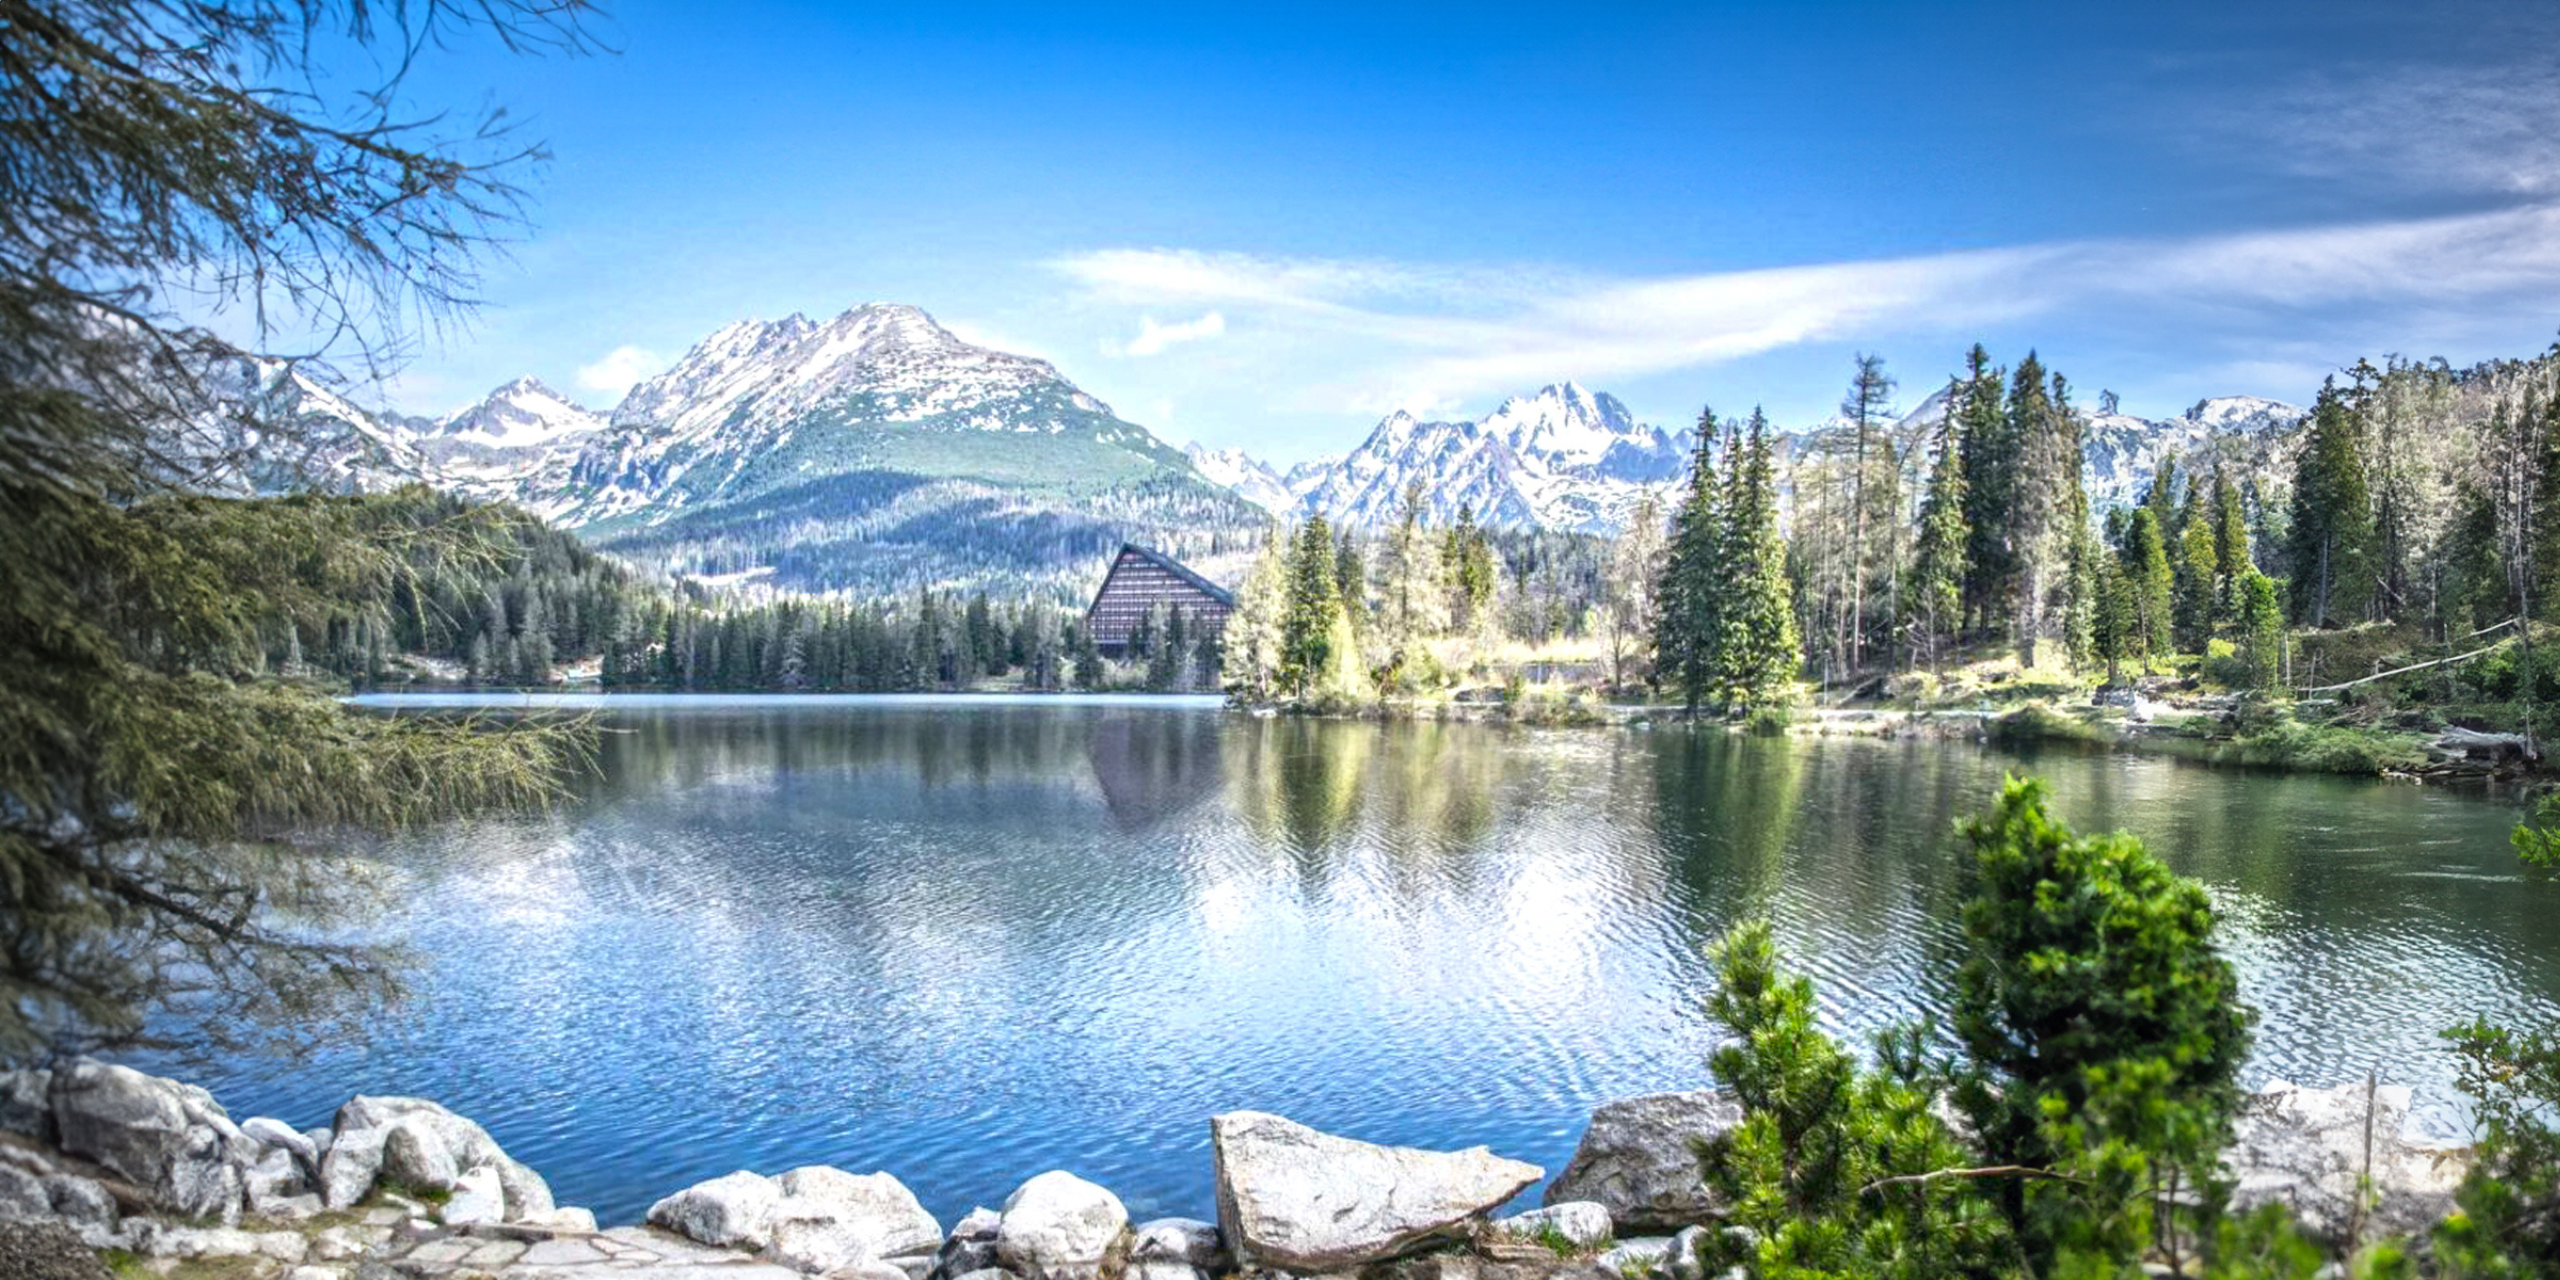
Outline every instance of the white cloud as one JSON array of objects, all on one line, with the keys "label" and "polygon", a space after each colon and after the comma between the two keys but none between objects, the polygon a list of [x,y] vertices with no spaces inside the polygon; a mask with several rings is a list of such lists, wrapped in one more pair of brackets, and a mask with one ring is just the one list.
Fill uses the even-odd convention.
[{"label": "white cloud", "polygon": [[[1139,307],[1212,307],[1253,316],[1261,345],[1277,355],[1351,344],[1327,385],[1310,391],[1306,406],[1339,409],[1434,405],[1563,378],[1630,377],[1717,364],[1804,343],[1919,333],[1975,333],[1989,325],[2061,312],[2170,330],[2212,325],[2269,335],[2302,329],[2301,316],[2390,308],[2396,313],[2452,306],[2545,314],[2560,279],[2560,205],[2539,204],[2457,216],[2150,240],[2094,240],[1740,271],[1610,280],[1553,271],[1274,258],[1174,249],[1118,249],[1075,255],[1050,264],[1100,302]],[[1143,318],[1139,344],[1177,329]]]},{"label": "white cloud", "polygon": [[[2470,63],[2342,63],[2236,92],[2220,107],[2199,114],[2203,143],[2225,147],[2274,171],[2426,192],[2477,192],[2546,197],[2560,187],[2560,60],[2484,57]],[[2547,47],[2554,34],[2547,16],[2504,34],[2514,48]]]},{"label": "white cloud", "polygon": [[617,397],[624,395],[636,383],[664,369],[667,363],[661,356],[635,345],[626,344],[616,348],[597,361],[576,369],[575,380],[581,388]]},{"label": "white cloud", "polygon": [[1161,324],[1151,316],[1140,316],[1140,333],[1126,344],[1104,341],[1104,354],[1137,358],[1154,356],[1175,345],[1217,337],[1225,333],[1226,325],[1223,315],[1216,311],[1210,311],[1192,320]]}]

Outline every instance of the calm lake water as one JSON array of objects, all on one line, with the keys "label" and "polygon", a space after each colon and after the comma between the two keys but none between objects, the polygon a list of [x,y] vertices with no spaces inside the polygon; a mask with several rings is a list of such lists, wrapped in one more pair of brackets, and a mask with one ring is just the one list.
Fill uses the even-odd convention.
[{"label": "calm lake water", "polygon": [[1964,745],[1263,720],[1170,700],[614,699],[599,780],[560,813],[425,832],[385,850],[416,882],[399,926],[428,959],[413,999],[362,1045],[194,1071],[233,1110],[318,1125],[352,1092],[425,1094],[481,1121],[571,1202],[629,1222],[659,1195],[727,1171],[819,1163],[896,1172],[946,1222],[1047,1168],[1068,1168],[1118,1191],[1136,1215],[1211,1213],[1209,1114],[1258,1107],[1367,1140],[1494,1149],[1560,1170],[1594,1102],[1705,1082],[1704,945],[1738,917],[1767,913],[1839,1030],[1858,1031],[1944,1007],[1962,865],[1947,830],[2015,768],[2043,773],[2075,825],[2128,828],[2213,891],[2263,1026],[2249,1076],[2335,1084],[2374,1070],[2417,1087],[2431,1127],[2459,1132],[2436,1030],[2473,1014],[2550,1016],[2560,992],[2560,879],[2520,870],[2504,839],[2516,806],[2406,785],[2237,773],[2112,755],[2008,756]]}]

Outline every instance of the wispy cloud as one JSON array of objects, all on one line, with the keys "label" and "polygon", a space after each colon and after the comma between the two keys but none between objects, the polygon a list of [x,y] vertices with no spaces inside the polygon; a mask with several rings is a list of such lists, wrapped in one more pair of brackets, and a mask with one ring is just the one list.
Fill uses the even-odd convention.
[{"label": "wispy cloud", "polygon": [[616,397],[622,396],[637,382],[664,369],[669,362],[656,354],[636,345],[626,344],[616,348],[600,359],[576,369],[575,377],[578,387]]},{"label": "wispy cloud", "polygon": [[1226,324],[1222,313],[1210,311],[1192,320],[1161,324],[1151,316],[1141,316],[1139,335],[1124,344],[1106,340],[1103,344],[1104,354],[1140,358],[1155,356],[1176,345],[1218,337],[1226,332]]},{"label": "wispy cloud", "polygon": [[2241,151],[2253,162],[2274,172],[2433,194],[2460,193],[2545,197],[2560,191],[2560,59],[2549,52],[2553,33],[2546,19],[2511,32],[2522,48],[2541,48],[2539,58],[2485,57],[2458,64],[2343,62],[2231,93],[2222,105],[2198,113],[2205,143]]},{"label": "wispy cloud", "polygon": [[[1356,348],[1339,379],[1324,390],[1337,408],[1420,407],[1566,377],[1623,377],[1703,367],[1810,342],[1977,331],[1987,326],[2066,310],[2137,312],[2147,325],[2254,325],[2265,330],[2313,308],[2503,304],[2547,310],[2560,281],[2560,203],[2457,216],[2152,240],[2088,240],[1909,257],[1615,280],[1552,270],[1280,258],[1180,249],[1114,249],[1070,256],[1051,263],[1096,302],[1141,308],[1214,308],[1244,315],[1296,345],[1335,340]],[[1141,338],[1173,329],[1142,318]]]}]

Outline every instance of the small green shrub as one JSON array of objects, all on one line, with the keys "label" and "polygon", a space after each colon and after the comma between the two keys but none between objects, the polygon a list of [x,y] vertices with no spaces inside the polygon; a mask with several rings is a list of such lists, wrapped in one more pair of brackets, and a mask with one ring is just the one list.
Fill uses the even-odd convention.
[{"label": "small green shrub", "polygon": [[2211,1188],[2240,1102],[2236,1073],[2247,1052],[2255,1012],[2241,1000],[2235,971],[2218,950],[2210,901],[2199,883],[2176,875],[2128,833],[2081,837],[2047,812],[2042,782],[2010,778],[1993,809],[1961,827],[1975,852],[1977,890],[1963,913],[1970,955],[1957,973],[1954,1027],[1968,1058],[1953,1096],[1971,1120],[1988,1163],[2051,1170],[2058,1178],[2000,1181],[1991,1188],[2034,1276],[2098,1259],[2135,1257],[2156,1241],[2169,1241],[2171,1255],[2196,1253],[2219,1209]]},{"label": "small green shrub", "polygon": [[1792,710],[1784,705],[1760,705],[1749,711],[1743,722],[1743,730],[1747,735],[1759,737],[1783,737],[1788,731],[1793,719]]},{"label": "small green shrub", "polygon": [[2013,746],[2058,742],[2092,745],[2113,745],[2115,735],[2103,726],[2060,711],[2040,701],[2029,703],[1991,721],[1988,727],[1989,735],[1995,742]]},{"label": "small green shrub", "polygon": [[2434,1240],[2441,1273],[2456,1277],[2560,1277],[2560,1134],[2550,1126],[2560,1111],[2560,1031],[2520,1033],[2479,1021],[2443,1032],[2459,1060],[2456,1086],[2474,1101],[2477,1160],[2456,1192],[2458,1211],[2437,1227]]},{"label": "small green shrub", "polygon": [[2364,776],[2417,769],[2425,764],[2425,756],[2414,741],[2406,736],[2343,726],[2310,726],[2286,717],[2252,730],[2247,728],[2222,747],[2215,757],[2223,763]]}]

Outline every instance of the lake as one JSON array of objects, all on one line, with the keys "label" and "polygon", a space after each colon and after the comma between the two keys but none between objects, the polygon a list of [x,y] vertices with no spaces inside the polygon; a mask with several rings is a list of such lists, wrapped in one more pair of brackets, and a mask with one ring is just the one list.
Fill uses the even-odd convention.
[{"label": "lake", "polygon": [[353,1092],[428,1095],[481,1122],[570,1202],[630,1222],[658,1196],[726,1171],[820,1163],[897,1173],[945,1223],[1046,1168],[1067,1168],[1119,1192],[1135,1215],[1212,1215],[1209,1115],[1254,1107],[1369,1141],[1493,1148],[1559,1171],[1596,1101],[1706,1083],[1705,944],[1740,917],[1771,916],[1789,961],[1814,975],[1834,1029],[1855,1033],[1946,1006],[1963,869],[1949,823],[1986,802],[2007,769],[2044,774],[2074,825],[2127,828],[2212,891],[2262,1026],[2247,1076],[2336,1084],[2372,1071],[2415,1086],[2430,1128],[2460,1132],[2438,1029],[2473,1015],[2551,1017],[2560,993],[2560,880],[2520,869],[2505,839],[2516,805],[2400,784],[2233,772],[2111,754],[2010,755],[1962,744],[1251,718],[1195,699],[615,698],[605,703],[602,774],[557,813],[423,831],[382,850],[412,881],[397,927],[425,958],[411,999],[360,1045],[187,1069],[234,1111],[319,1125]]}]

